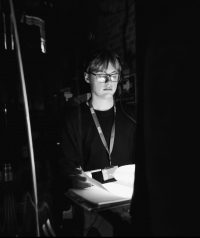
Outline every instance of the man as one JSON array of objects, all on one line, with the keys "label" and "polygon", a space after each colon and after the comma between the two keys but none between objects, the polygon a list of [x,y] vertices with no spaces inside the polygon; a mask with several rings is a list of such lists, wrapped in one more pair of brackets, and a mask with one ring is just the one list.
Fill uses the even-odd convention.
[{"label": "man", "polygon": [[[60,163],[61,167],[62,184],[65,191],[69,188],[85,188],[91,185],[84,176],[83,171],[99,170],[104,169],[111,169],[115,166],[120,166],[135,163],[134,152],[134,146],[135,124],[133,120],[125,114],[123,109],[115,102],[114,96],[116,92],[118,84],[121,78],[122,66],[118,55],[114,52],[110,50],[104,50],[96,53],[88,60],[85,69],[84,78],[86,83],[89,84],[91,91],[91,98],[67,113],[61,141],[62,154]],[[114,232],[118,233],[127,231],[126,224],[122,227],[121,210],[117,214],[108,211],[101,214],[106,220],[111,221],[114,228]],[[81,227],[81,209],[78,209],[77,227]],[[102,174],[95,178],[105,181]]]},{"label": "man", "polygon": [[121,77],[122,66],[118,55],[110,50],[103,50],[93,55],[88,61],[85,70],[84,76],[86,83],[90,84],[91,94],[91,98],[86,102],[82,103],[67,114],[64,128],[62,136],[62,149],[63,153],[61,161],[61,167],[64,185],[67,189],[67,187],[83,188],[89,186],[85,178],[82,173],[82,170],[86,171],[98,169],[103,169],[106,167],[119,166],[134,163],[134,144],[135,124],[124,114],[119,106],[115,102],[114,95]]}]

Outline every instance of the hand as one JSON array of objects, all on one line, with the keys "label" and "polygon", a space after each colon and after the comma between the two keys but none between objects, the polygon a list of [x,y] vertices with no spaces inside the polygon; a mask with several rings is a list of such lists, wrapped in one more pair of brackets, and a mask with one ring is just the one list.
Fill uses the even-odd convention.
[{"label": "hand", "polygon": [[75,172],[73,173],[75,174],[70,175],[70,176],[72,183],[72,187],[78,189],[83,189],[89,187],[93,186],[92,185],[91,183],[87,182],[87,178],[86,177],[83,173],[82,169],[80,168],[76,168]]}]

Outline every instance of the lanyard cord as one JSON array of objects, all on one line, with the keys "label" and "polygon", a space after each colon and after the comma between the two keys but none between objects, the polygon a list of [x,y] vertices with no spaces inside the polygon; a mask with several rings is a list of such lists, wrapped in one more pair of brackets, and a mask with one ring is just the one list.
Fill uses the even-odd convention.
[{"label": "lanyard cord", "polygon": [[110,166],[112,165],[111,162],[111,154],[113,149],[115,134],[115,121],[116,111],[116,107],[114,104],[114,121],[112,127],[110,141],[110,149],[109,149],[106,141],[98,119],[94,109],[92,105],[91,101],[89,101],[89,105],[91,113],[92,116],[98,132],[102,142],[104,146],[108,153],[109,157],[109,162]]}]

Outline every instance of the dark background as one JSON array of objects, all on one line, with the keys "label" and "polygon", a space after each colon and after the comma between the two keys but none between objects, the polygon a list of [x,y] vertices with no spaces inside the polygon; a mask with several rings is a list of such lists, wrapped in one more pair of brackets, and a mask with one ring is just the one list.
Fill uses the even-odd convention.
[{"label": "dark background", "polygon": [[169,1],[160,2],[156,1],[151,2],[137,1],[136,8],[137,32],[137,74],[139,87],[138,98],[138,122],[137,126],[138,130],[137,151],[138,165],[136,168],[135,197],[132,211],[135,216],[135,230],[139,229],[139,235],[149,235],[143,227],[148,227],[151,235],[156,236],[199,236],[200,232],[198,222],[199,210],[199,191],[198,187],[199,181],[199,149],[197,135],[199,134],[198,91],[199,59],[199,53],[200,53],[198,28],[200,23],[199,12],[200,7],[198,1],[193,1],[189,3],[180,3]]}]

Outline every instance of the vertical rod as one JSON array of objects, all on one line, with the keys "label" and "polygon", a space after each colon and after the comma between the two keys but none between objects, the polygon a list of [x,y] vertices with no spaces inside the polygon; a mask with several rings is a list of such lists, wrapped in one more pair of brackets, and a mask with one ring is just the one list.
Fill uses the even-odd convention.
[{"label": "vertical rod", "polygon": [[27,97],[25,81],[23,67],[22,59],[21,55],[19,38],[18,33],[15,15],[14,9],[13,2],[12,0],[9,0],[10,4],[11,16],[13,22],[14,34],[15,37],[17,54],[19,67],[21,78],[22,90],[24,102],[26,119],[27,128],[28,136],[29,147],[31,163],[32,175],[33,183],[35,208],[36,218],[36,223],[37,233],[36,233],[39,238],[40,235],[39,225],[38,206],[37,186],[35,167],[34,155],[33,146],[31,129],[29,112],[28,101]]},{"label": "vertical rod", "polygon": [[13,25],[12,18],[10,15],[10,28],[11,42],[11,50],[14,50],[14,40],[13,29]]},{"label": "vertical rod", "polygon": [[2,13],[3,21],[3,27],[4,41],[4,47],[6,51],[7,49],[7,33],[6,24],[6,20],[5,13]]}]

